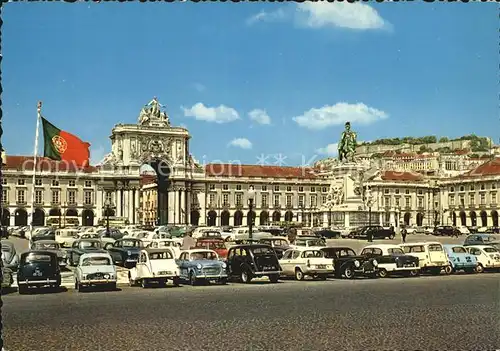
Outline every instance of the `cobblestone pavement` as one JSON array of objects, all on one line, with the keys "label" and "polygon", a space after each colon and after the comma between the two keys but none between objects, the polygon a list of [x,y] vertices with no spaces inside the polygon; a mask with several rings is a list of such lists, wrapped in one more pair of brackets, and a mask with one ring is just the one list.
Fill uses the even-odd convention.
[{"label": "cobblestone pavement", "polygon": [[30,295],[9,294],[3,297],[4,337],[8,351],[71,350],[232,350],[288,350],[461,350],[496,349],[500,344],[498,298],[499,292],[499,274],[476,275],[457,275],[436,277],[341,280],[270,283],[258,282],[247,285],[234,283],[226,286],[172,287],[161,289],[123,288],[123,291],[79,293],[74,290],[58,293]]}]

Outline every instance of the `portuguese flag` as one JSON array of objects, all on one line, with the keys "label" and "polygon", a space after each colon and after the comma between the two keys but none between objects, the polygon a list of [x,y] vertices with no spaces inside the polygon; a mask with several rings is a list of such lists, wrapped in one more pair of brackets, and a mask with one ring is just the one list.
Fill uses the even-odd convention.
[{"label": "portuguese flag", "polygon": [[44,156],[53,160],[69,162],[79,167],[87,167],[89,163],[90,154],[89,150],[90,144],[83,141],[74,135],[60,129],[56,127],[45,119],[46,118],[41,117],[43,127],[44,141]]}]

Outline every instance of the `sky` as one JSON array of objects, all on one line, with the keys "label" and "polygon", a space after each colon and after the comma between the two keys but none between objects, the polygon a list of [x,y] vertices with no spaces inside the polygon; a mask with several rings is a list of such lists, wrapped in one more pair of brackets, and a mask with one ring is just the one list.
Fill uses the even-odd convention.
[{"label": "sky", "polygon": [[338,141],[346,121],[350,121],[359,141],[369,141],[381,138],[430,135],[455,137],[473,133],[499,141],[498,50],[498,13],[496,5],[481,3],[355,3],[75,3],[4,3],[2,32],[3,144],[7,154],[33,155],[37,100],[43,100],[43,116],[59,128],[74,134],[91,144],[92,163],[100,161],[111,149],[110,133],[116,123],[136,123],[141,108],[155,96],[164,105],[173,125],[186,127],[192,136],[189,149],[200,163],[221,162],[238,162],[246,164],[303,165],[336,154]]}]

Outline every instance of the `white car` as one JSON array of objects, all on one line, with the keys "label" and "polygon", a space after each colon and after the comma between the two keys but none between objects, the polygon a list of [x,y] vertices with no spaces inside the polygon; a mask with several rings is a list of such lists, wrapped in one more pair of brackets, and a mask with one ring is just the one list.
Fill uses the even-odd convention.
[{"label": "white car", "polygon": [[332,260],[324,257],[324,252],[318,249],[310,248],[298,248],[294,249],[290,249],[284,252],[282,259],[278,260],[282,269],[281,276],[294,276],[296,280],[300,281],[304,279],[305,276],[310,276],[314,278],[318,278],[322,280],[326,280],[328,276],[334,274],[334,268]]},{"label": "white car", "polygon": [[461,226],[457,227],[457,228],[461,234],[465,234],[466,235],[470,234],[470,230],[465,226]]},{"label": "white car", "polygon": [[149,244],[147,248],[153,248],[157,249],[168,248],[172,250],[174,254],[175,257],[178,258],[181,252],[182,240],[176,239],[153,239]]},{"label": "white car", "polygon": [[112,290],[116,290],[117,278],[117,273],[111,257],[108,253],[88,253],[81,256],[75,272],[75,289],[81,291],[86,288],[94,286],[104,286]]},{"label": "white car", "polygon": [[492,246],[482,245],[475,245],[471,246],[465,246],[468,252],[476,257],[478,264],[475,270],[479,273],[481,273],[485,270],[490,270],[495,269],[500,270],[500,253],[498,249]]},{"label": "white car", "polygon": [[198,227],[194,229],[192,233],[192,237],[195,239],[197,239],[204,236],[203,233],[206,231],[210,231],[217,230],[217,228],[215,227]]},{"label": "white car", "polygon": [[429,272],[434,275],[439,275],[442,269],[447,274],[452,274],[453,269],[449,262],[448,257],[441,243],[439,242],[417,242],[415,243],[411,243],[401,244],[400,246],[406,254],[419,258],[419,266],[422,272]]},{"label": "white car", "polygon": [[417,230],[417,228],[415,227],[408,227],[406,228],[407,234],[416,234]]},{"label": "white car", "polygon": [[167,248],[159,249],[147,248],[140,251],[140,254],[136,266],[129,270],[129,280],[130,286],[136,286],[137,284],[141,284],[143,288],[149,287],[151,283],[158,283],[162,288],[166,286],[168,280],[172,280],[174,286],[178,286],[180,283],[180,278],[179,269],[174,254],[171,249]]},{"label": "white car", "polygon": [[74,241],[76,241],[79,237],[78,233],[79,234],[78,230],[74,229],[57,229],[55,232],[55,241],[57,241],[61,246],[62,247],[71,247]]},{"label": "white car", "polygon": [[400,274],[412,276],[417,276],[420,274],[419,259],[413,256],[405,254],[401,247],[399,245],[391,244],[378,244],[366,246],[361,252],[360,255],[372,258],[375,258],[378,264],[378,275],[382,278],[388,277],[390,275]]},{"label": "white car", "polygon": [[134,238],[141,240],[146,247],[154,240],[160,239],[160,234],[156,233],[153,231],[141,231],[139,232],[135,232],[134,234]]},{"label": "white car", "polygon": [[130,225],[126,226],[122,229],[121,230],[122,234],[123,233],[125,237],[134,231],[139,230],[138,225]]},{"label": "white car", "polygon": [[295,241],[289,246],[292,248],[315,248],[326,247],[326,243],[324,239],[316,237],[312,237],[312,236],[308,237],[304,236],[305,237],[296,237]]}]

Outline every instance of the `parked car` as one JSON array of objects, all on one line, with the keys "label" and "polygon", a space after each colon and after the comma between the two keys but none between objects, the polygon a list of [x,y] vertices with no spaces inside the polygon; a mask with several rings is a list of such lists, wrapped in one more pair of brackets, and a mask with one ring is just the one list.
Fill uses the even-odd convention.
[{"label": "parked car", "polygon": [[55,239],[61,246],[62,247],[71,247],[74,241],[75,241],[79,238],[78,235],[78,230],[76,229],[57,229],[55,232]]},{"label": "parked car", "polygon": [[486,270],[500,270],[500,252],[496,247],[484,245],[474,245],[472,246],[467,246],[466,248],[468,252],[476,257],[477,261],[477,266],[476,270],[479,274]]},{"label": "parked car", "polygon": [[182,242],[179,241],[179,239],[156,239],[151,242],[147,247],[148,248],[170,248],[173,252],[176,258],[180,257]]},{"label": "parked car", "polygon": [[177,262],[179,269],[179,275],[181,280],[188,281],[193,286],[197,285],[200,281],[209,282],[217,282],[221,284],[226,284],[228,279],[226,263],[220,260],[217,251],[205,249],[191,249],[182,252]]},{"label": "parked car", "polygon": [[500,228],[498,227],[481,227],[476,231],[479,233],[490,233],[499,234],[500,232]]},{"label": "parked car", "polygon": [[45,229],[41,230],[32,236],[31,241],[34,242],[41,240],[54,240],[55,242],[55,230],[50,228],[49,229]]},{"label": "parked car", "polygon": [[44,287],[59,288],[61,284],[61,274],[57,256],[55,253],[48,251],[33,251],[35,250],[21,253],[19,268],[17,274],[18,290],[19,294],[24,294],[28,292],[29,288],[38,287],[36,288]]},{"label": "parked car", "polygon": [[308,247],[325,247],[326,245],[326,241],[322,238],[320,238],[312,236],[303,236],[299,237],[296,237],[295,241],[290,245],[291,248]]},{"label": "parked car", "polygon": [[154,240],[160,239],[160,235],[159,234],[154,232],[155,231],[137,231],[139,232],[134,232],[134,238],[141,240],[144,246],[146,247]]},{"label": "parked car", "polygon": [[406,229],[408,235],[415,234],[417,234],[417,227],[411,226],[407,226]]},{"label": "parked car", "polygon": [[417,257],[419,260],[419,264],[422,273],[430,273],[434,275],[439,275],[442,269],[447,274],[451,274],[453,270],[448,260],[446,253],[442,244],[438,242],[418,242],[416,243],[408,243],[400,245],[405,253]]},{"label": "parked car", "polygon": [[[210,236],[208,237],[202,237],[197,239],[196,243],[195,248],[202,248],[210,250],[214,250],[218,255],[221,259],[226,259],[227,257],[228,250],[225,244],[225,240],[221,237]],[[209,232],[204,232],[204,234],[211,233]]]},{"label": "parked car", "polygon": [[146,248],[141,250],[136,266],[129,270],[129,280],[130,286],[135,286],[139,284],[144,288],[148,287],[153,283],[157,283],[160,287],[165,287],[168,280],[172,280],[174,286],[178,286],[180,283],[179,269],[174,254],[171,249],[167,248],[159,249]]},{"label": "parked car", "polygon": [[124,234],[119,230],[115,228],[110,228],[109,233],[108,233],[107,229],[101,229],[97,231],[97,235],[98,234],[103,238],[110,238],[115,240],[122,239],[124,236]]},{"label": "parked car", "polygon": [[1,246],[2,246],[1,250],[2,262],[5,268],[8,268],[14,271],[18,270],[19,260],[19,256],[17,252],[13,243],[9,241],[2,240]]},{"label": "parked car", "polygon": [[121,265],[126,268],[131,267],[135,265],[139,257],[139,253],[144,246],[141,240],[135,239],[120,239],[116,241],[111,245],[108,245],[107,250],[110,254],[113,259],[114,264]]},{"label": "parked car", "polygon": [[378,266],[378,273],[379,277],[384,278],[393,275],[417,276],[420,274],[419,259],[410,255],[406,255],[400,246],[392,244],[378,244],[366,246],[361,252],[359,256],[376,259]]},{"label": "parked car", "polygon": [[458,229],[458,228],[451,226],[438,226],[434,228],[433,235],[438,236],[457,236],[457,237],[462,234]]},{"label": "parked car", "polygon": [[285,238],[281,236],[276,236],[272,237],[259,239],[259,243],[268,245],[272,247],[276,254],[279,260],[283,257],[283,253],[287,250],[291,248],[289,241]]},{"label": "parked car", "polygon": [[280,236],[282,237],[286,235],[284,229],[279,227],[271,226],[259,226],[258,229],[258,231],[263,232],[267,232],[274,236]]},{"label": "parked car", "polygon": [[348,247],[324,247],[320,249],[324,252],[325,257],[333,260],[335,275],[338,279],[344,277],[347,279],[351,279],[357,276],[364,276],[372,278],[376,278],[378,274],[378,261],[373,258],[367,258],[356,254],[354,250]]},{"label": "parked car", "polygon": [[477,261],[476,257],[468,252],[464,246],[460,245],[443,245],[448,257],[451,266],[454,272],[455,271],[463,270],[468,273],[474,273],[477,268]]},{"label": "parked car", "polygon": [[462,234],[467,234],[465,235],[471,234],[471,233],[467,227],[465,226],[457,226],[457,228],[460,232]]},{"label": "parked car", "polygon": [[326,258],[324,252],[318,249],[302,248],[290,249],[283,253],[283,257],[278,261],[282,270],[281,273],[282,276],[292,276],[299,281],[303,280],[307,275],[314,279],[318,278],[325,281],[329,275],[333,275],[334,271],[334,266],[332,260],[328,258]]},{"label": "parked car", "polygon": [[464,246],[479,245],[487,245],[497,247],[495,248],[500,249],[500,235],[492,234],[486,234],[482,233],[484,234],[472,234],[467,236],[464,242]]},{"label": "parked car", "polygon": [[80,239],[75,241],[74,241],[70,250],[68,250],[68,262],[70,266],[76,266],[80,260],[80,256],[87,253],[103,253],[107,252],[103,249],[101,241],[98,239]]},{"label": "parked car", "polygon": [[323,229],[319,229],[321,230],[315,231],[315,235],[326,239],[333,239],[340,238],[341,236],[341,231],[339,230]]},{"label": "parked car", "polygon": [[372,239],[383,239],[387,238],[392,240],[395,236],[395,232],[393,231],[389,228],[385,228],[379,225],[374,225],[370,226],[364,226],[361,231],[357,233],[357,237],[355,238],[367,238],[370,233],[372,237]]},{"label": "parked car", "polygon": [[239,278],[244,283],[250,283],[252,279],[267,276],[272,283],[276,283],[278,281],[281,270],[278,259],[275,252],[269,245],[257,244],[252,244],[248,245],[238,245],[234,246],[229,249],[227,258],[228,274],[229,278]]},{"label": "parked car", "polygon": [[61,267],[65,267],[67,264],[67,252],[61,249],[60,245],[54,240],[38,240],[33,243],[32,248],[34,250],[43,251],[47,251],[55,253],[57,255],[59,264]]},{"label": "parked car", "polygon": [[80,292],[87,288],[96,287],[98,286],[107,288],[111,290],[116,290],[117,280],[117,272],[110,255],[106,252],[85,253],[81,255],[75,273],[75,288]]}]

